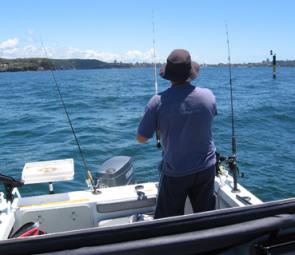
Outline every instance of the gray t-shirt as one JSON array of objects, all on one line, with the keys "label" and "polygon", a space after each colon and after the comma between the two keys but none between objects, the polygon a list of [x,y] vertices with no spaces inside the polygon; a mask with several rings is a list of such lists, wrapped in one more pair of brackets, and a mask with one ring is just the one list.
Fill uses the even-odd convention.
[{"label": "gray t-shirt", "polygon": [[161,142],[163,151],[162,155],[163,157],[159,168],[165,175],[178,177],[195,173],[206,169],[216,163],[215,154],[215,147],[213,142],[211,129],[214,116],[217,114],[215,97],[209,89],[195,87],[189,83],[173,86],[161,93],[152,97],[146,107],[144,115],[138,127],[138,134],[146,138],[152,138],[155,131],[159,128],[160,132]]}]

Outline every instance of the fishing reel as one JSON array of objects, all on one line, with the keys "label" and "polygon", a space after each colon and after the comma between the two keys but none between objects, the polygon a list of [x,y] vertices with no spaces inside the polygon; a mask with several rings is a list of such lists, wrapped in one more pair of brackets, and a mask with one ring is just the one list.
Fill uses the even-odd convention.
[{"label": "fishing reel", "polygon": [[242,178],[246,177],[245,176],[245,174],[239,170],[237,163],[236,158],[237,157],[233,156],[226,157],[217,152],[216,153],[216,175],[220,175],[222,173],[221,168],[222,165],[225,164],[228,166],[229,171],[233,174],[236,172],[236,174]]}]

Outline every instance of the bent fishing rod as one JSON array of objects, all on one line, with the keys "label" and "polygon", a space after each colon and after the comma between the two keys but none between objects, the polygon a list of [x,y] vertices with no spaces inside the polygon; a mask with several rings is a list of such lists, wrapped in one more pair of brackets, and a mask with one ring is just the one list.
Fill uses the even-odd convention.
[{"label": "bent fishing rod", "polygon": [[[153,37],[153,52],[154,76],[154,81],[155,95],[159,94],[158,93],[158,87],[157,72],[156,55],[155,38],[155,32],[154,15],[154,11],[152,11],[152,19]],[[160,131],[158,127],[158,121],[157,119],[156,128],[156,146],[157,148],[161,148],[160,135]]]},{"label": "bent fishing rod", "polygon": [[231,111],[231,120],[232,136],[231,140],[232,146],[232,154],[228,159],[229,167],[233,175],[234,186],[232,191],[234,192],[238,192],[240,190],[237,188],[237,184],[238,170],[236,156],[236,146],[235,127],[234,116],[233,97],[232,78],[231,58],[230,51],[230,46],[228,28],[227,24],[225,24],[227,41],[228,59],[229,80],[230,90]]},{"label": "bent fishing rod", "polygon": [[60,100],[65,113],[69,124],[77,146],[79,151],[80,156],[82,160],[84,168],[86,175],[86,182],[90,187],[93,191],[95,194],[97,191],[97,185],[95,185],[92,175],[92,174],[88,166],[86,159],[82,150],[77,136],[75,131],[70,117],[63,98],[61,91],[55,76],[54,71],[55,70],[56,70],[54,63],[50,60],[48,56],[47,51],[43,43],[42,39],[40,39],[42,47],[44,51],[46,58],[50,61],[53,68],[53,70],[49,65],[49,70],[51,74],[56,89],[58,93],[59,97]]}]

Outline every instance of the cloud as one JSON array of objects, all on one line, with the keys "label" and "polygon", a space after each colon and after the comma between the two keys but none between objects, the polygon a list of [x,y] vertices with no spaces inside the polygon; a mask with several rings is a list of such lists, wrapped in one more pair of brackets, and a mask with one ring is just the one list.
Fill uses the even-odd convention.
[{"label": "cloud", "polygon": [[29,28],[28,30],[27,28],[27,34],[29,37],[33,37],[34,35],[34,30]]},{"label": "cloud", "polygon": [[136,58],[144,56],[143,55],[143,53],[137,50],[129,50],[128,52],[127,50],[126,56],[130,58]]},{"label": "cloud", "polygon": [[34,36],[35,38],[34,31],[33,29],[27,29],[27,31],[26,35],[28,43],[33,44],[35,41],[35,39]]},{"label": "cloud", "polygon": [[141,51],[134,49],[129,50],[123,53],[107,52],[94,49],[88,49],[84,50],[72,47],[61,47],[55,46],[46,47],[46,54],[43,47],[34,43],[33,36],[34,32],[32,30],[28,30],[27,33],[30,39],[25,43],[20,44],[18,38],[9,39],[0,43],[0,57],[5,58],[16,58],[45,57],[65,59],[73,58],[86,59],[96,59],[107,62],[114,62],[115,60],[119,62],[129,62],[133,63],[138,62],[154,62],[153,52],[153,48],[146,51]]},{"label": "cloud", "polygon": [[6,49],[13,48],[17,46],[19,41],[18,38],[14,38],[1,42],[0,43],[0,49]]},{"label": "cloud", "polygon": [[59,49],[59,53],[57,55],[62,58],[71,58],[90,59],[96,59],[107,62],[112,62],[115,60],[120,58],[120,55],[113,53],[105,52],[89,49],[85,50],[81,50],[76,48],[61,48],[63,49]]},{"label": "cloud", "polygon": [[128,62],[153,62],[154,60],[154,53],[153,49],[151,49],[145,52],[143,52],[136,50],[131,50],[127,51],[122,57],[124,61],[125,60]]},{"label": "cloud", "polygon": [[[127,52],[123,53],[117,53],[107,52],[90,49],[85,50],[81,50],[76,48],[68,48],[64,47],[66,48],[55,49],[55,53],[50,55],[54,55],[60,58],[71,58],[92,59],[96,59],[107,62],[119,61],[124,62],[152,62],[153,60],[153,53],[150,49],[146,52],[142,52],[137,50],[128,50]],[[54,51],[54,49],[51,49],[51,52]]]}]

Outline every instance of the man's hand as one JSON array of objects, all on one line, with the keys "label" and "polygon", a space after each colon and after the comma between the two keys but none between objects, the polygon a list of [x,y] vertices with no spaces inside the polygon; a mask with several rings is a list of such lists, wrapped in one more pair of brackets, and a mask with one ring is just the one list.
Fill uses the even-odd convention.
[{"label": "man's hand", "polygon": [[148,141],[148,138],[146,138],[140,135],[137,135],[137,138],[136,138],[139,143],[144,143]]}]

